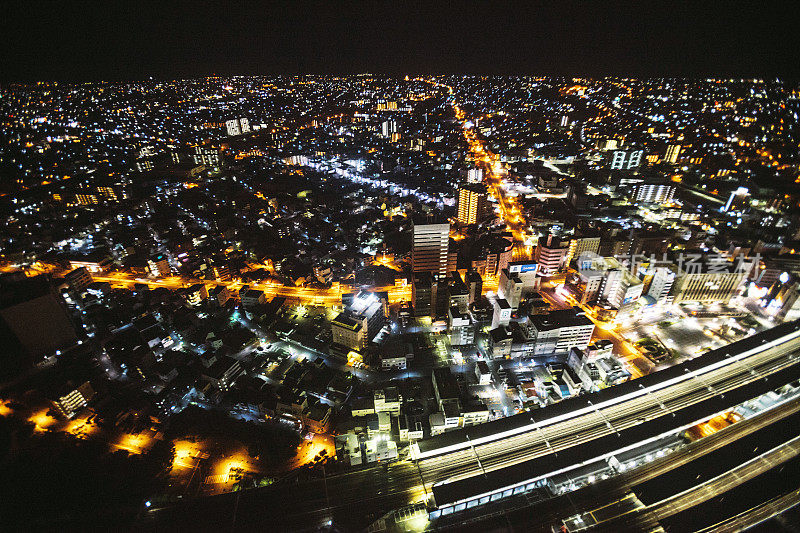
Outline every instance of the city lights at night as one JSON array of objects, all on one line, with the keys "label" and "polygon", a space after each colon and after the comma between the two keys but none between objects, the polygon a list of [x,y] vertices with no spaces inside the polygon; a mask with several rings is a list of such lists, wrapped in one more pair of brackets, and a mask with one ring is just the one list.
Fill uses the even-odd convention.
[{"label": "city lights at night", "polygon": [[203,2],[136,5],[12,3],[0,19],[0,451],[5,481],[0,484],[0,529],[14,531],[524,532],[795,531],[800,524],[800,77],[795,14],[767,6],[575,2],[313,3],[232,4]]}]

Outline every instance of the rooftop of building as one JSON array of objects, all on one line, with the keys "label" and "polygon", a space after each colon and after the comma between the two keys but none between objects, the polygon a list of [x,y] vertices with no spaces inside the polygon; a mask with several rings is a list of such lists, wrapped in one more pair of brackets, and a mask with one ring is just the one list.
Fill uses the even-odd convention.
[{"label": "rooftop of building", "polygon": [[551,330],[565,327],[588,326],[593,325],[592,321],[586,317],[585,312],[576,307],[568,309],[555,310],[543,315],[531,315],[529,318],[530,323],[539,331]]},{"label": "rooftop of building", "polygon": [[355,331],[358,331],[363,325],[363,323],[357,320],[350,314],[346,312],[343,312],[338,314],[336,318],[330,323],[334,325]]}]

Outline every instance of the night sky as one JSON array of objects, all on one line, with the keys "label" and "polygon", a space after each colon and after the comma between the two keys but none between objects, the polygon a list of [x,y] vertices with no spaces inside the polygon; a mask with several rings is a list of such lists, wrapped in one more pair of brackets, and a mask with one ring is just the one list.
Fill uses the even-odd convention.
[{"label": "night sky", "polygon": [[775,3],[697,2],[622,3],[606,2],[421,2],[300,2],[239,4],[230,9],[227,1],[212,2],[127,2],[123,4],[63,2],[17,2],[0,10],[0,81],[9,81],[174,78],[219,74],[376,73],[381,74],[434,73],[673,76],[800,77],[798,9],[789,7],[790,3]]}]

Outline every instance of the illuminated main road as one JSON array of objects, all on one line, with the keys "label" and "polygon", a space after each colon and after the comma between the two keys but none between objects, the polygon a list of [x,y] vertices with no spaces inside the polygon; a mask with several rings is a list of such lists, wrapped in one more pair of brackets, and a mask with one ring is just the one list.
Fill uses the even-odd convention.
[{"label": "illuminated main road", "polygon": [[[239,290],[245,285],[251,288],[263,291],[268,298],[278,296],[313,305],[334,305],[341,304],[341,295],[359,290],[348,286],[342,286],[329,289],[321,289],[302,287],[291,287],[282,285],[278,283],[264,283],[254,282],[250,283],[236,282],[230,283],[181,277],[146,278],[142,277],[136,277],[131,274],[119,272],[92,276],[94,281],[108,282],[112,284],[130,286],[137,284],[144,284],[154,288],[162,287],[174,290],[190,286],[194,284],[202,284],[208,286],[225,286],[232,290]],[[411,285],[378,287],[369,289],[378,292],[387,292],[391,304],[411,298]]]},{"label": "illuminated main road", "polygon": [[[527,230],[527,224],[522,216],[520,206],[516,197],[507,195],[501,179],[494,167],[497,158],[485,146],[476,133],[475,126],[470,123],[464,111],[457,103],[453,102],[452,106],[457,120],[461,123],[470,153],[477,166],[484,171],[484,181],[491,195],[497,200],[501,218],[506,224],[514,239],[514,260],[530,259],[532,247],[527,244],[529,237]],[[447,89],[452,98],[453,92],[452,87],[432,80],[424,80],[433,85]]]}]

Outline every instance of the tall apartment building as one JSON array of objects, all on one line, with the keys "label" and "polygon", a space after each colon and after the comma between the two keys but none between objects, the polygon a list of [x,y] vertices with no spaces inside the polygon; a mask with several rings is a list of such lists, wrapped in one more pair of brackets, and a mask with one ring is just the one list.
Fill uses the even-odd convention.
[{"label": "tall apartment building", "polygon": [[600,288],[601,299],[609,303],[613,308],[618,309],[627,304],[635,302],[641,296],[643,288],[643,284],[640,279],[632,274],[629,269],[623,266],[615,259],[608,258],[615,263],[614,267],[606,271],[605,276]]},{"label": "tall apartment building", "polygon": [[570,239],[568,251],[565,257],[564,264],[566,266],[570,265],[575,260],[586,254],[597,254],[600,246],[600,236],[574,236]]},{"label": "tall apartment building", "polygon": [[235,136],[247,133],[251,131],[250,125],[248,119],[244,117],[240,118],[227,120],[225,124],[227,133],[230,136]]},{"label": "tall apartment building", "polygon": [[397,123],[392,120],[388,120],[381,123],[381,135],[386,138],[392,137],[392,134],[397,132]]},{"label": "tall apartment building", "polygon": [[480,184],[462,184],[458,190],[458,201],[457,220],[464,224],[474,224],[480,222],[484,217],[486,210],[486,192],[484,187]]},{"label": "tall apartment building", "polygon": [[637,168],[641,165],[643,154],[642,150],[629,151],[621,150],[612,151],[612,154],[610,166],[611,170],[631,170]]},{"label": "tall apartment building", "polygon": [[681,145],[669,145],[667,148],[665,158],[665,162],[671,164],[676,164],[681,151]]},{"label": "tall apartment building", "polygon": [[412,266],[414,272],[426,272],[442,274],[446,274],[448,270],[448,256],[450,223],[420,224],[415,222],[413,226],[412,249]]},{"label": "tall apartment building", "polygon": [[470,168],[467,173],[467,183],[481,183],[483,180],[483,169],[479,168]]},{"label": "tall apartment building", "polygon": [[667,183],[642,183],[634,185],[631,189],[630,197],[633,202],[664,204],[670,203],[674,197],[676,190],[675,186]]},{"label": "tall apartment building", "polygon": [[195,146],[192,156],[193,162],[198,165],[203,165],[212,168],[221,168],[223,160],[220,148],[201,146]]}]

